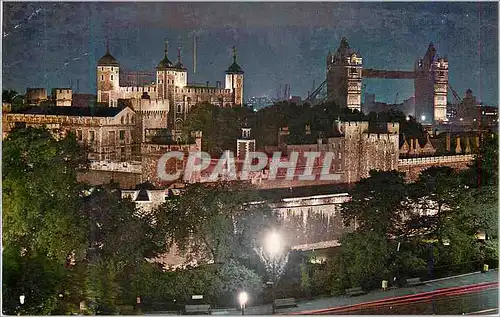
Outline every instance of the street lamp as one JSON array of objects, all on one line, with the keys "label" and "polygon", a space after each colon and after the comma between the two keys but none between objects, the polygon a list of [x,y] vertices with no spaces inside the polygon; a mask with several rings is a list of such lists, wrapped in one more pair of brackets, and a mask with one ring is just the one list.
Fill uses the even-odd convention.
[{"label": "street lamp", "polygon": [[245,307],[248,300],[248,294],[244,291],[239,294],[239,301],[242,312],[242,315],[244,315]]},{"label": "street lamp", "polygon": [[19,300],[20,300],[20,304],[23,305],[25,302],[25,295],[20,295]]},{"label": "street lamp", "polygon": [[276,273],[276,262],[278,257],[282,250],[283,246],[281,235],[273,230],[267,237],[265,243],[265,248],[269,256],[272,263],[272,301],[273,301],[272,305],[272,309],[273,315],[275,312],[275,307],[274,303],[275,297],[275,288],[277,280]]}]

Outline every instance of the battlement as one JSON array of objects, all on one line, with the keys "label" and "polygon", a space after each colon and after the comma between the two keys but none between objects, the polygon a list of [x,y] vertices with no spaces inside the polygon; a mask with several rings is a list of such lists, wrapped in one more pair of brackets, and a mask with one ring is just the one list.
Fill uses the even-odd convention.
[{"label": "battlement", "polygon": [[109,171],[120,172],[135,173],[140,174],[142,171],[142,166],[140,161],[119,162],[105,161],[93,161],[89,163],[89,170]]},{"label": "battlement", "polygon": [[363,136],[364,139],[377,140],[383,140],[392,141],[396,140],[396,136],[394,134],[384,133],[364,133]]},{"label": "battlement", "polygon": [[124,92],[156,92],[156,86],[120,86],[119,89],[119,91]]},{"label": "battlement", "polygon": [[450,163],[465,162],[469,162],[474,159],[474,155],[470,154],[464,155],[443,156],[427,157],[421,157],[415,158],[399,159],[397,163],[401,166],[417,165],[426,164],[443,164]]},{"label": "battlement", "polygon": [[227,94],[227,95],[231,94],[231,90],[229,89],[220,88],[212,87],[197,87],[187,86],[182,88],[178,87],[175,87],[175,92],[178,93],[190,94],[192,93],[201,94],[199,93],[210,94]]}]

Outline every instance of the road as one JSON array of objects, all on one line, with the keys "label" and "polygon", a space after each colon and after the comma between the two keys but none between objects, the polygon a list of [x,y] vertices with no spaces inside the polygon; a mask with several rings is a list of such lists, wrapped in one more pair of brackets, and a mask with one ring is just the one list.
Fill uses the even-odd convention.
[{"label": "road", "polygon": [[331,315],[335,314],[348,315],[353,314],[358,315],[362,314],[373,315],[408,314],[419,315],[444,314],[450,315],[473,314],[494,314],[498,312],[498,282],[492,282],[488,283],[481,283],[457,287],[451,287],[423,293],[403,296],[391,297],[379,300],[352,305],[312,311],[295,312],[294,314],[306,314]]}]

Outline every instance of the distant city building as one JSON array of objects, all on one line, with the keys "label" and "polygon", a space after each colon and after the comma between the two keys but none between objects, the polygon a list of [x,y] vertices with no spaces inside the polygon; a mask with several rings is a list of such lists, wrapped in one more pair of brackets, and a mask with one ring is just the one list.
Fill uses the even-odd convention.
[{"label": "distant city building", "polygon": [[257,110],[268,106],[273,105],[274,101],[268,97],[267,96],[264,96],[260,97],[252,97],[248,99],[246,103],[248,106],[252,107]]}]

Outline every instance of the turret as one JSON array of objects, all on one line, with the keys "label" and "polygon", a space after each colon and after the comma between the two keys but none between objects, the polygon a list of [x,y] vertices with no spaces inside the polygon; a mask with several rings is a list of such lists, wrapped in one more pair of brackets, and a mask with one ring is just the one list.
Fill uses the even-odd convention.
[{"label": "turret", "polygon": [[164,57],[159,63],[156,69],[157,71],[157,76],[156,80],[158,99],[168,99],[173,90],[175,79],[175,74],[177,73],[177,69],[174,65],[168,58],[168,41],[165,41]]},{"label": "turret", "polygon": [[119,90],[119,64],[117,60],[110,54],[109,47],[109,42],[106,46],[106,54],[98,61],[97,66],[97,80],[96,78],[97,86],[97,102],[101,102],[109,104],[112,108],[117,106],[117,99],[115,97],[113,92]]},{"label": "turret", "polygon": [[230,89],[233,94],[233,105],[243,105],[243,76],[244,72],[243,71],[236,61],[236,49],[237,48],[233,47],[233,62],[226,72],[226,83],[225,88]]},{"label": "turret", "polygon": [[174,83],[175,81],[175,86],[180,87],[185,87],[187,84],[187,71],[181,61],[181,48],[179,45],[178,50],[178,58],[177,62],[175,66],[177,73],[175,76]]}]

